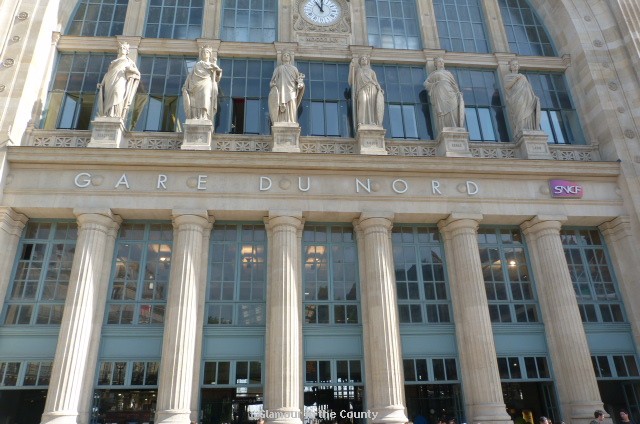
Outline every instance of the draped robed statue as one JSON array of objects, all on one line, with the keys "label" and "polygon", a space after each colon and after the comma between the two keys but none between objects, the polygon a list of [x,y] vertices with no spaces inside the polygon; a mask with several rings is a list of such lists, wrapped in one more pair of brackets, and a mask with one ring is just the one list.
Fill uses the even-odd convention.
[{"label": "draped robed statue", "polygon": [[187,119],[203,119],[213,121],[217,111],[218,93],[218,84],[222,76],[222,69],[217,65],[215,56],[213,58],[213,50],[210,46],[205,46],[200,49],[199,58],[185,82],[183,88],[184,111]]},{"label": "draped robed statue", "polygon": [[444,60],[440,57],[436,57],[434,60],[436,70],[430,73],[424,85],[429,94],[430,102],[435,118],[435,123],[439,134],[444,127],[464,127],[465,117],[465,106],[463,96],[455,79],[452,73],[448,71],[444,68]]},{"label": "draped robed statue", "polygon": [[107,71],[103,78],[102,82],[98,84],[98,117],[117,117],[123,119],[125,118],[131,103],[136,93],[140,78],[140,73],[134,61],[128,57],[129,49],[129,44],[125,42],[119,44],[118,57],[111,62]]},{"label": "draped robed statue", "polygon": [[293,53],[286,51],[282,53],[281,64],[275,68],[270,84],[271,87],[268,99],[269,112],[272,123],[297,123],[297,111],[303,97],[305,89],[304,81],[305,75],[299,72],[297,68],[293,65]]},{"label": "draped robed statue", "polygon": [[541,107],[539,98],[535,94],[531,85],[525,76],[519,73],[519,63],[515,58],[509,62],[509,68],[510,72],[504,78],[506,96],[507,104],[512,123],[512,127],[514,134],[518,134],[523,130],[540,130]]},{"label": "draped robed statue", "polygon": [[351,85],[353,106],[355,119],[354,118],[356,128],[362,125],[371,125],[382,126],[384,114],[384,93],[378,81],[374,70],[370,68],[369,56],[363,55],[356,60],[355,58],[351,61],[349,76],[349,84]]}]

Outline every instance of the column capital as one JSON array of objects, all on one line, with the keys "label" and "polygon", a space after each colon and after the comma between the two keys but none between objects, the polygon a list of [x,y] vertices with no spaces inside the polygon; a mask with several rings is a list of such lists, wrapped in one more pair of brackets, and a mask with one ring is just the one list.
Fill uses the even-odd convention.
[{"label": "column capital", "polygon": [[477,232],[480,222],[483,218],[483,215],[478,213],[467,213],[453,212],[449,217],[438,222],[438,227],[441,232],[445,233],[451,233],[459,231],[470,231]]},{"label": "column capital", "polygon": [[22,214],[17,212],[9,207],[0,207],[0,230],[14,236],[20,236],[24,227],[28,221],[28,217]]},{"label": "column capital", "polygon": [[76,217],[77,222],[80,227],[92,224],[100,225],[112,229],[117,229],[122,221],[120,217],[112,212],[111,209],[106,208],[102,209],[77,208],[72,211]]},{"label": "column capital", "polygon": [[358,219],[353,220],[353,225],[356,231],[366,231],[378,227],[384,227],[387,231],[391,230],[393,224],[394,214],[390,212],[363,212]]},{"label": "column capital", "polygon": [[269,215],[264,218],[265,227],[269,230],[273,230],[278,227],[283,226],[288,226],[293,227],[298,230],[302,230],[304,223],[304,219],[301,211],[285,210],[277,210],[275,211],[269,211]]},{"label": "column capital", "polygon": [[567,217],[563,215],[538,215],[533,218],[521,224],[520,226],[523,232],[527,236],[533,236],[537,237],[546,233],[559,234],[563,222],[567,221]]},{"label": "column capital", "polygon": [[203,210],[177,209],[173,209],[172,212],[172,220],[174,228],[178,228],[178,227],[186,224],[190,224],[198,226],[204,229],[211,228],[214,221],[213,217],[209,216],[207,211]]},{"label": "column capital", "polygon": [[631,222],[630,217],[626,216],[619,216],[612,220],[604,223],[599,226],[599,228],[605,237],[611,237],[612,241],[616,241],[625,237],[631,235]]}]

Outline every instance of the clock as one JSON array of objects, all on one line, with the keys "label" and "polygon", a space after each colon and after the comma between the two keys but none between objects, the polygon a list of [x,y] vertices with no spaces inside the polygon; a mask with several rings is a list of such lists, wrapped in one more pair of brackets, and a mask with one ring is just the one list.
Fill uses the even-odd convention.
[{"label": "clock", "polygon": [[342,9],[339,3],[335,0],[305,0],[300,2],[300,13],[306,20],[315,25],[324,26],[328,26],[336,24],[340,20],[342,13]]}]

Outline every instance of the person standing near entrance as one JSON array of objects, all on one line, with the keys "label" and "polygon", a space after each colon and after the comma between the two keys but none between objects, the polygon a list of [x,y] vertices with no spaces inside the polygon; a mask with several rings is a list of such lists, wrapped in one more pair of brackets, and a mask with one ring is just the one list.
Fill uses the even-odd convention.
[{"label": "person standing near entrance", "polygon": [[600,410],[596,410],[594,413],[594,418],[596,418],[589,423],[591,424],[601,424],[604,420],[604,411]]},{"label": "person standing near entrance", "polygon": [[626,409],[621,409],[620,408],[619,413],[620,422],[624,424],[634,424],[636,423],[632,420],[628,410]]}]

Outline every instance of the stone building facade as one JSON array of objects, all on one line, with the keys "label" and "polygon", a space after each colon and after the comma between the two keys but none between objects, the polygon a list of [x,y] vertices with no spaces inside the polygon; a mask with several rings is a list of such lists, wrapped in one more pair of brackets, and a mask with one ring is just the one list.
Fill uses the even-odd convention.
[{"label": "stone building facade", "polygon": [[[0,423],[240,423],[264,419],[276,423],[371,422],[424,424],[444,417],[470,423],[533,422],[543,415],[568,424],[585,424],[602,408],[617,422],[621,407],[640,420],[640,337],[639,242],[640,6],[636,0],[4,0],[0,10]],[[182,87],[202,47],[209,46],[221,69],[215,120],[207,123],[184,122]],[[97,87],[123,41],[141,74],[138,88],[124,120],[97,117]],[[272,127],[268,111],[270,79],[285,50],[290,52],[307,85],[295,123]],[[434,58],[442,57],[457,81],[465,101],[466,127],[437,129],[423,82],[434,70]],[[384,93],[384,123],[380,126],[355,126],[348,65],[366,54]],[[541,129],[515,133],[505,95],[505,77],[514,58],[541,102]]]}]

